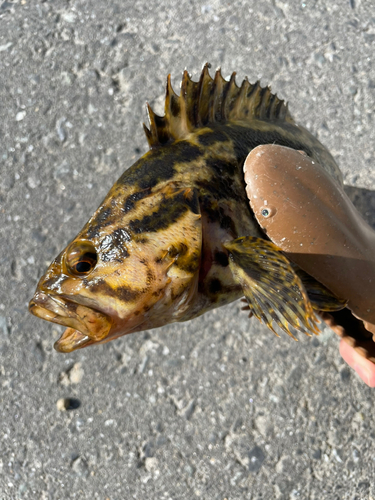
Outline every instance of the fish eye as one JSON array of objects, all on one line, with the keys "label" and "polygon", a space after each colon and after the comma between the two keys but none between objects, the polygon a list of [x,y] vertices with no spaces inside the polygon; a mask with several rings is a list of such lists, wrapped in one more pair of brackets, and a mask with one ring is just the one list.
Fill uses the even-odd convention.
[{"label": "fish eye", "polygon": [[65,260],[66,267],[69,274],[73,276],[85,276],[89,274],[95,267],[98,259],[96,250],[93,244],[87,241],[76,241],[71,244],[66,253]]}]

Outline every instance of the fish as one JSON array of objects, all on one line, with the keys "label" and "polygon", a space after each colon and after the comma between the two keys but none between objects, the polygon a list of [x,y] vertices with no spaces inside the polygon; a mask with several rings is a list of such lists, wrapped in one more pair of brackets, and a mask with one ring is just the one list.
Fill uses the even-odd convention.
[{"label": "fish", "polygon": [[245,309],[277,333],[281,329],[294,338],[294,329],[310,335],[319,332],[317,312],[341,310],[345,305],[343,301],[289,260],[267,236],[258,223],[247,200],[243,171],[244,161],[251,150],[262,144],[275,144],[303,151],[322,166],[331,177],[342,183],[342,174],[330,153],[311,133],[294,121],[285,102],[258,82],[251,84],[246,77],[238,87],[235,71],[227,81],[218,69],[212,79],[207,62],[197,82],[184,70],[179,96],[173,91],[170,74],[167,79],[164,116],[159,116],[147,105],[149,126],[143,125],[150,150],[123,172],[93,215],[79,233],[55,259],[40,280],[29,306],[29,311],[37,317],[68,327],[54,345],[57,351],[65,353],[91,345],[105,343],[124,335],[163,326],[170,323],[188,321],[206,312],[244,297],[246,301]]}]

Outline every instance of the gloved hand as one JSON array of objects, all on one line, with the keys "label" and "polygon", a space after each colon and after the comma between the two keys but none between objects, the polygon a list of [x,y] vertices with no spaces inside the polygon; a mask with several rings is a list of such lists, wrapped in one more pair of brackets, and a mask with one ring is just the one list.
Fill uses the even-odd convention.
[{"label": "gloved hand", "polygon": [[333,313],[322,312],[321,317],[341,337],[340,352],[343,358],[358,374],[367,385],[375,388],[375,343],[371,338],[375,331],[375,233],[356,210],[340,184],[319,165],[302,152],[278,145],[262,145],[252,150],[245,161],[244,172],[247,193],[251,207],[258,222],[271,241],[279,247],[289,259],[339,297],[347,300],[347,309]]}]

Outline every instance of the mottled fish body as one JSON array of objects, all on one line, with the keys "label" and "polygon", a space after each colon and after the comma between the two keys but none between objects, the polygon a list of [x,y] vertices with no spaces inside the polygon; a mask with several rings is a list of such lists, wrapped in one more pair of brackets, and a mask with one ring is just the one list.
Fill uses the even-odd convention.
[{"label": "mottled fish body", "polygon": [[189,320],[211,309],[231,302],[245,295],[251,312],[273,329],[273,323],[290,333],[289,326],[307,332],[316,330],[314,310],[335,310],[343,307],[342,302],[291,263],[267,238],[254,217],[246,195],[242,166],[250,150],[261,144],[277,144],[304,151],[338,181],[342,182],[340,172],[332,157],[316,138],[293,121],[284,102],[258,83],[252,85],[246,80],[238,88],[234,73],[229,81],[224,80],[219,71],[211,78],[206,65],[198,82],[193,82],[185,70],[179,97],[174,93],[168,78],[164,118],[156,116],[149,107],[150,128],[144,128],[151,149],[125,172],[114,185],[101,205],[74,240],[53,262],[39,283],[29,309],[34,315],[69,327],[55,345],[57,350],[65,352],[96,343],[102,343],[125,334],[157,327],[173,322]]}]

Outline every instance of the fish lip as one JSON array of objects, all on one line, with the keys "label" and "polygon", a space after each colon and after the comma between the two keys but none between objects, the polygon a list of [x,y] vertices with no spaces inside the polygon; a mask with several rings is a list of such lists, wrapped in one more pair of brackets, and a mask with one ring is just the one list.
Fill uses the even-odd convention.
[{"label": "fish lip", "polygon": [[110,316],[89,306],[81,304],[80,301],[75,301],[58,295],[37,291],[29,304],[29,311],[34,315],[42,319],[65,326],[72,331],[76,331],[95,342],[102,340],[108,336],[112,326],[112,320]]},{"label": "fish lip", "polygon": [[72,299],[69,295],[69,297],[56,293],[50,293],[41,291],[37,291],[34,295],[29,304],[29,309],[36,305],[43,308],[48,310],[53,311],[53,306],[56,308],[60,307],[59,311],[67,313],[60,316],[68,316],[68,311],[61,308],[65,306],[82,305],[92,309],[96,309],[90,305],[86,304],[79,297]]},{"label": "fish lip", "polygon": [[44,292],[36,292],[34,296],[29,303],[29,312],[38,317],[42,319],[60,324],[65,324],[58,321],[59,318],[69,318],[68,313],[64,314],[64,311],[58,301],[55,300],[53,295],[42,293]]},{"label": "fish lip", "polygon": [[[66,326],[63,318],[70,318],[68,309],[69,305],[79,304],[71,300],[68,300],[57,295],[49,294],[37,291],[29,303],[29,311],[34,315],[42,319]],[[62,322],[58,321],[61,319]]]}]

